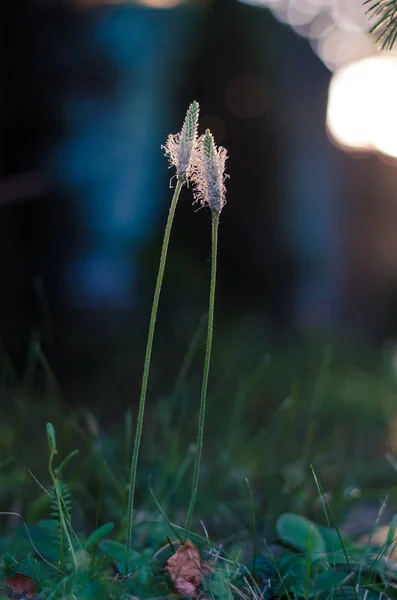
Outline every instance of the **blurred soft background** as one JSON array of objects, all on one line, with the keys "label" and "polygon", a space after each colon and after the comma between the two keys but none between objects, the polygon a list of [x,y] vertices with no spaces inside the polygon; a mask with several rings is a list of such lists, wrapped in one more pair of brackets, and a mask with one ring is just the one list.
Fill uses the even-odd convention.
[{"label": "blurred soft background", "polygon": [[[90,0],[21,0],[7,4],[2,37],[5,53],[2,88],[3,157],[0,176],[0,330],[4,387],[1,453],[23,457],[50,414],[55,421],[59,402],[78,411],[79,426],[95,438],[104,424],[128,428],[138,397],[148,320],[164,224],[171,196],[169,167],[161,149],[169,133],[178,132],[189,103],[196,98],[201,106],[201,131],[210,126],[217,143],[228,148],[227,204],[221,218],[214,358],[209,406],[209,444],[215,443],[219,462],[207,476],[208,506],[246,476],[267,478],[282,497],[262,496],[273,507],[303,510],[316,494],[305,467],[317,455],[325,484],[336,485],[344,499],[360,485],[383,490],[395,474],[383,455],[397,446],[391,426],[396,392],[393,366],[394,338],[397,333],[397,57],[377,50],[361,0],[148,0],[125,2]],[[148,463],[160,471],[165,492],[183,466],[194,434],[202,356],[203,320],[207,302],[210,249],[210,217],[205,210],[196,212],[185,188],[177,212],[158,320],[150,389]],[[79,428],[60,416],[57,425],[75,433]],[[162,441],[170,452],[159,468],[158,459]],[[45,455],[45,441],[37,443],[34,461]],[[231,479],[219,493],[218,471]],[[176,423],[183,435],[173,441]],[[15,486],[25,480],[22,466]],[[258,458],[258,446],[269,452]]]}]

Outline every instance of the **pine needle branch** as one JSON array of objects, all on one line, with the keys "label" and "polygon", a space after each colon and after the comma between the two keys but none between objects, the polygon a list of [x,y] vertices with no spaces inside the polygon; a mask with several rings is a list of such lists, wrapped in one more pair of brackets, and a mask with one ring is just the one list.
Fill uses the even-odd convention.
[{"label": "pine needle branch", "polygon": [[365,0],[364,5],[370,5],[366,12],[369,16],[370,20],[375,17],[376,21],[370,30],[370,33],[376,33],[377,35],[376,42],[382,50],[392,50],[397,39],[397,0]]}]

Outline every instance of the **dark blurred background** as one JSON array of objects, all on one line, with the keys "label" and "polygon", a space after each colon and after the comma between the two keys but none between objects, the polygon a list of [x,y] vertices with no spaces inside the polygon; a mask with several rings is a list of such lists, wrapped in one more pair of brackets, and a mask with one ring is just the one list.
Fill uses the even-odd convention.
[{"label": "dark blurred background", "polygon": [[[229,151],[226,206],[221,219],[216,324],[219,346],[265,347],[274,339],[287,340],[308,331],[351,335],[377,342],[392,339],[396,333],[397,245],[396,163],[393,157],[360,144],[336,142],[326,125],[330,78],[347,65],[376,55],[360,1],[275,0],[250,2],[231,0],[149,0],[121,3],[90,0],[14,0],[3,7],[2,152],[0,179],[0,334],[4,350],[21,370],[33,345],[38,343],[71,402],[94,393],[88,382],[100,375],[100,390],[139,389],[145,339],[162,235],[171,195],[168,183],[172,174],[160,147],[169,133],[178,132],[190,101],[197,99],[201,107],[200,130],[210,127],[218,143]],[[190,190],[184,190],[178,207],[160,309],[152,380],[172,378],[206,309],[210,251],[210,214],[192,207]]]}]

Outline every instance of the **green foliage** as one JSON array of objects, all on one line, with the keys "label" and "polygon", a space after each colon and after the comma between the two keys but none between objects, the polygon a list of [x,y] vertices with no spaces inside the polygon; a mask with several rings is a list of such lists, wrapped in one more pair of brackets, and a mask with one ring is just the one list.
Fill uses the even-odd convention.
[{"label": "green foliage", "polygon": [[[257,559],[255,572],[260,594],[267,598],[285,596],[289,598],[346,599],[350,598],[358,600],[383,596],[394,599],[396,595],[397,570],[395,566],[390,564],[387,554],[392,542],[387,541],[382,549],[373,546],[355,543],[341,536],[336,529],[323,527],[297,515],[287,514],[280,517],[276,526],[278,536],[287,546],[276,560],[270,553]],[[311,540],[314,540],[321,555],[313,556]]]},{"label": "green foliage", "polygon": [[307,518],[294,514],[286,513],[280,516],[276,524],[276,531],[281,540],[285,543],[300,551],[306,551],[310,545],[311,556],[319,560],[324,554],[326,546],[323,538],[317,526]]},{"label": "green foliage", "polygon": [[15,555],[8,552],[7,552],[2,556],[1,567],[2,575],[7,576],[14,573],[18,564],[18,560],[15,556]]},{"label": "green foliage", "polygon": [[89,550],[97,544],[101,539],[109,534],[113,531],[114,527],[114,523],[110,522],[102,525],[91,533],[84,545],[85,550]]},{"label": "green foliage", "polygon": [[101,549],[107,556],[113,560],[121,562],[132,563],[139,557],[138,553],[132,550],[127,550],[124,544],[116,541],[110,540],[103,540],[100,544]]}]

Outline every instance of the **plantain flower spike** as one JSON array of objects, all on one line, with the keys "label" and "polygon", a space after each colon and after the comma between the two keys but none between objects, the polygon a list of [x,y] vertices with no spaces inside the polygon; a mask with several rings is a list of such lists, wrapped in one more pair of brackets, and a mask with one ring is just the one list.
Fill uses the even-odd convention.
[{"label": "plantain flower spike", "polygon": [[176,134],[170,134],[165,145],[161,147],[165,150],[165,155],[169,157],[170,166],[174,166],[177,171],[177,176],[180,181],[186,182],[192,173],[194,160],[197,149],[197,133],[199,113],[199,106],[198,102],[194,101],[190,105],[187,111],[186,116],[181,131]]},{"label": "plantain flower spike", "polygon": [[195,185],[194,198],[203,206],[208,205],[214,213],[219,215],[226,202],[225,193],[226,195],[225,179],[229,176],[225,174],[225,163],[228,157],[226,148],[220,147],[216,147],[213,136],[208,128],[204,135],[200,138],[196,161],[195,161],[192,179]]}]

